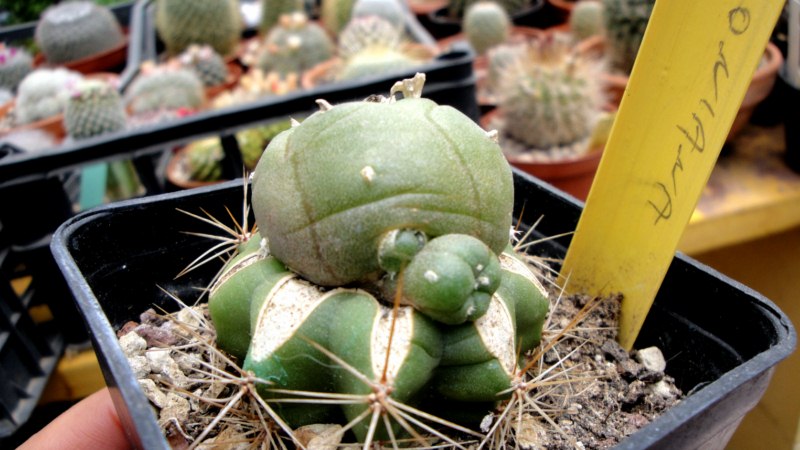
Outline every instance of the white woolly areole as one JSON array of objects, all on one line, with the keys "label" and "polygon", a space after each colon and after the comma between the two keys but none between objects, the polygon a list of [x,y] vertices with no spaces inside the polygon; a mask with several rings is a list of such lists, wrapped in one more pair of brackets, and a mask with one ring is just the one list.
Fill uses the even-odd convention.
[{"label": "white woolly areole", "polygon": [[269,254],[259,251],[257,251],[245,257],[222,273],[211,288],[209,294],[214,295],[221,285],[240,271],[266,258]]},{"label": "white woolly areole", "polygon": [[343,291],[339,289],[323,293],[318,287],[290,274],[279,280],[270,291],[259,312],[250,347],[251,356],[254,361],[261,361],[267,358],[276,350],[291,338],[300,326],[313,312],[320,305],[328,298]]},{"label": "white woolly areole", "polygon": [[484,345],[493,356],[497,358],[505,372],[510,376],[514,374],[516,367],[516,353],[514,343],[514,328],[511,314],[506,305],[499,296],[498,294],[493,295],[489,305],[488,311],[475,322],[475,326]]},{"label": "white woolly areole", "polygon": [[389,351],[387,378],[390,383],[396,378],[397,374],[411,349],[411,339],[413,332],[413,307],[399,307],[392,339],[391,349],[389,349],[389,338],[392,320],[392,309],[380,305],[380,310],[375,319],[370,342],[370,347],[373,370],[373,379],[377,379],[383,374],[387,351]]},{"label": "white woolly areole", "polygon": [[499,256],[500,265],[502,269],[522,276],[531,281],[545,298],[549,300],[549,296],[543,285],[527,264],[512,256],[511,256],[504,253]]}]

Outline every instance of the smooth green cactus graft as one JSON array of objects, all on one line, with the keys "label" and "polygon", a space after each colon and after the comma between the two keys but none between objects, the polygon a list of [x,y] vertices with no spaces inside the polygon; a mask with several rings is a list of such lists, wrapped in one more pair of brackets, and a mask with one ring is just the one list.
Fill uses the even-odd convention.
[{"label": "smooth green cactus graft", "polygon": [[[292,391],[374,396],[416,406],[437,396],[437,408],[452,404],[490,405],[503,398],[521,374],[519,357],[538,344],[548,306],[547,293],[524,262],[517,258],[508,244],[513,197],[509,167],[491,136],[458,111],[420,98],[423,76],[396,84],[388,98],[332,106],[321,101],[322,110],[277,136],[266,149],[254,175],[252,201],[259,232],[242,245],[209,291],[209,307],[221,347],[244,361],[244,368],[269,383],[259,386],[259,392],[291,427],[342,419],[348,421],[369,416],[373,404],[361,402],[315,402],[285,403],[278,401]],[[370,429],[369,419],[355,424],[352,430],[358,440],[391,438],[402,433],[402,426],[387,417],[378,430]],[[397,91],[405,98],[395,100]]]}]

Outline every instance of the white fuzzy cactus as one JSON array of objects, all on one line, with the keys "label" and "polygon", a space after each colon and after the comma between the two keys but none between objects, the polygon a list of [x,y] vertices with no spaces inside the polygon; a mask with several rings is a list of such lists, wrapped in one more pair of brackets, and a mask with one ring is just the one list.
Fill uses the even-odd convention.
[{"label": "white fuzzy cactus", "polygon": [[17,124],[26,124],[50,117],[63,112],[70,97],[70,88],[76,85],[83,78],[79,73],[62,68],[49,69],[43,68],[32,72],[21,81],[18,88],[18,93],[15,108],[15,119]]}]

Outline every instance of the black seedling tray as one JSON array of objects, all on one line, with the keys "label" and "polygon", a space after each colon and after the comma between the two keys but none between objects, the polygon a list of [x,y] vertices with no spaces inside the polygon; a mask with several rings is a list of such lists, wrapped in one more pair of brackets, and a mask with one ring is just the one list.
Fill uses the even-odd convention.
[{"label": "black seedling tray", "polygon": [[[191,273],[188,277],[175,281],[173,276],[209,246],[207,241],[182,233],[186,231],[210,232],[199,221],[179,212],[175,208],[198,212],[201,207],[217,217],[228,217],[224,207],[241,212],[243,190],[241,180],[207,188],[129,201],[102,207],[72,218],[58,229],[50,246],[91,331],[95,348],[124,426],[137,446],[150,449],[168,449],[149,404],[137,383],[117,341],[116,332],[126,321],[136,320],[141,312],[153,306],[174,312],[178,306],[162,292],[161,287],[190,303],[198,294],[196,288],[207,285],[217,268],[208,267]],[[689,397],[617,446],[622,449],[677,448],[723,447],[745,413],[758,402],[769,382],[773,366],[793,352],[797,337],[789,320],[774,304],[754,291],[678,253],[675,258],[635,346],[639,348],[655,345],[661,348],[668,363],[667,372]],[[580,204],[515,169],[516,212],[524,211],[522,224],[530,224],[544,216],[536,231],[540,236],[551,236],[574,230],[581,210]],[[563,257],[569,238],[565,237],[537,246],[534,253]]]}]

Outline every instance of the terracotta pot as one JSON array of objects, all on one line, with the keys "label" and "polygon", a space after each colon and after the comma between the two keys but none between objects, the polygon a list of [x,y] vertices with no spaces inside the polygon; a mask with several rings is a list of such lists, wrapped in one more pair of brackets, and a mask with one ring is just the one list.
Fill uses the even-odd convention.
[{"label": "terracotta pot", "polygon": [[[581,200],[586,200],[602,155],[602,148],[595,148],[584,154],[574,158],[555,161],[532,161],[527,158],[511,155],[504,153],[510,164],[532,175]],[[484,129],[489,129],[493,120],[500,114],[500,110],[495,109],[481,117],[481,124]]]},{"label": "terracotta pot", "polygon": [[429,14],[446,7],[449,3],[449,0],[415,0],[409,0],[408,2],[409,8],[414,15],[421,16]]},{"label": "terracotta pot", "polygon": [[[754,74],[743,101],[731,127],[726,142],[733,140],[748,122],[754,111],[756,106],[767,97],[774,86],[778,71],[783,64],[783,55],[775,44],[768,42],[765,49],[765,62],[758,67]],[[629,77],[619,74],[603,73],[603,80],[606,87],[607,102],[618,107],[624,93]],[[593,36],[581,42],[578,46],[585,52],[592,53],[602,56],[605,51],[605,39],[601,36]]]},{"label": "terracotta pot", "polygon": [[[27,130],[37,129],[50,134],[58,144],[65,138],[66,134],[63,124],[63,112],[59,114],[27,124],[21,125],[5,130],[0,130],[0,136],[13,132]],[[4,118],[14,107],[15,102],[13,100],[1,106],[0,107],[0,119]]]},{"label": "terracotta pot", "polygon": [[89,74],[97,72],[104,72],[116,69],[124,65],[127,59],[127,50],[129,41],[127,33],[122,43],[106,51],[90,56],[76,60],[61,64],[49,64],[41,53],[35,55],[34,64],[37,67],[42,66],[55,67],[59,66],[85,74]]},{"label": "terracotta pot", "polygon": [[205,90],[207,100],[211,100],[222,93],[235,87],[239,81],[243,73],[242,67],[237,62],[231,62],[226,64],[228,71],[226,79],[223,83],[213,86],[206,87]]}]

